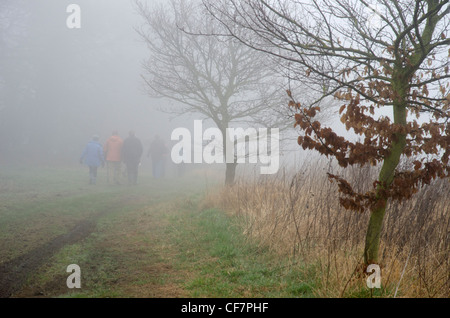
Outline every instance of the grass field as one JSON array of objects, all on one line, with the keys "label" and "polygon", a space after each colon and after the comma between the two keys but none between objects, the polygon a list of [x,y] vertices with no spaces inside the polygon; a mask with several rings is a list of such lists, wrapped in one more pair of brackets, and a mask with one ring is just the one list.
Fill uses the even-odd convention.
[{"label": "grass field", "polygon": [[[282,258],[255,244],[244,235],[238,216],[230,216],[214,208],[203,209],[201,204],[206,192],[214,190],[217,185],[214,178],[200,171],[181,178],[155,180],[145,171],[141,174],[139,186],[113,186],[105,183],[105,170],[100,171],[98,185],[92,186],[87,184],[87,170],[81,167],[42,168],[4,167],[0,171],[0,278],[0,289],[1,297],[263,297],[314,297],[314,282],[305,275],[308,269]],[[81,289],[69,289],[65,283],[69,275],[65,270],[69,264],[78,264],[81,270]]]},{"label": "grass field", "polygon": [[[276,178],[272,180],[240,182],[231,188],[222,188],[221,173],[203,170],[192,171],[180,178],[153,179],[148,171],[142,170],[138,186],[107,185],[105,169],[100,170],[98,185],[88,185],[87,168],[77,167],[0,167],[0,297],[60,297],[99,298],[114,297],[163,298],[264,298],[341,297],[350,298],[383,297],[448,297],[448,250],[449,201],[443,194],[449,190],[445,181],[419,195],[408,205],[391,207],[386,218],[387,229],[383,235],[383,281],[381,289],[367,289],[366,277],[354,272],[362,256],[362,241],[367,215],[358,215],[342,211],[336,205],[336,193],[332,185],[316,176],[312,170],[298,175],[302,178],[290,184]],[[78,264],[81,270],[81,288],[69,289],[65,283],[70,274],[66,270],[69,264]]]}]

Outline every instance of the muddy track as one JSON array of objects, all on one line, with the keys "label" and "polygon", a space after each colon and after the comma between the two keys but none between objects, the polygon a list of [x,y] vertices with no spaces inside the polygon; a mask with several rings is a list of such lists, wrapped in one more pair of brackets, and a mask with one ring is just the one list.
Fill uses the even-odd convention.
[{"label": "muddy track", "polygon": [[4,263],[0,264],[0,297],[3,298],[11,297],[12,295],[20,290],[27,279],[31,275],[65,245],[77,243],[86,237],[94,231],[96,226],[96,220],[100,215],[100,214],[93,218],[81,221],[68,233],[56,237],[47,243],[32,250],[23,255]]}]

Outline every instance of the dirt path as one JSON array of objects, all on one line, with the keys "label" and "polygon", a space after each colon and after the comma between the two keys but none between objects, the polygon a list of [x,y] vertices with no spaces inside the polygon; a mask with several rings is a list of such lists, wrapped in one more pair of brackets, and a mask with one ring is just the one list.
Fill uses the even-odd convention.
[{"label": "dirt path", "polygon": [[[44,265],[59,251],[65,246],[77,243],[83,240],[95,231],[98,219],[106,214],[110,210],[110,206],[106,205],[103,209],[78,222],[70,231],[66,233],[53,238],[46,243],[35,248],[15,258],[0,264],[0,298],[15,297],[17,292],[19,297],[39,296],[39,291],[30,290],[22,291],[26,282],[40,267]],[[125,196],[123,199],[124,205],[131,199]],[[70,194],[65,196],[70,198]]]},{"label": "dirt path", "polygon": [[[16,292],[20,290],[27,279],[32,274],[49,259],[64,246],[68,244],[73,244],[80,241],[94,231],[96,223],[95,220],[84,220],[80,222],[69,232],[53,239],[47,243],[32,250],[16,258],[4,263],[0,264],[0,297],[4,298],[9,297]],[[95,217],[98,218],[100,214]]]},{"label": "dirt path", "polygon": [[[114,198],[114,205],[110,203],[95,213],[80,221],[67,233],[53,238],[44,244],[37,246],[21,255],[0,264],[0,298],[22,297],[51,297],[66,294],[68,290],[65,284],[66,273],[59,274],[41,286],[34,283],[36,275],[41,269],[49,265],[53,257],[66,246],[81,242],[92,234],[99,231],[98,226],[99,219],[116,212],[120,221],[112,221],[114,225],[112,232],[101,232],[103,239],[96,241],[95,245],[99,252],[118,248],[122,250],[120,258],[116,260],[119,267],[127,267],[118,269],[120,278],[115,287],[130,297],[148,297],[153,298],[166,297],[182,297],[184,293],[177,284],[173,284],[166,281],[163,284],[159,283],[159,277],[176,277],[177,275],[170,261],[160,261],[169,251],[159,245],[165,242],[161,238],[161,230],[168,224],[164,224],[160,215],[173,208],[170,197],[158,196],[152,199],[145,195],[125,193]],[[134,284],[129,282],[127,260],[142,260],[146,265],[136,275],[152,277],[151,282],[144,284]],[[148,250],[152,250],[155,260],[149,259],[141,253],[144,248]],[[92,266],[102,266],[103,259],[91,261]],[[151,243],[136,242],[132,240],[141,240],[144,238]],[[119,225],[113,222],[121,222]],[[154,242],[162,242],[155,245]],[[131,211],[124,210],[125,207]]]}]

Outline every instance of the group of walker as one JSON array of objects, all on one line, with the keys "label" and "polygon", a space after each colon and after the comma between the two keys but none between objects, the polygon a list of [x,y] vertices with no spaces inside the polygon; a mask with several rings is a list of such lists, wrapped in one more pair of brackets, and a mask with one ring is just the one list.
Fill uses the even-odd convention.
[{"label": "group of walker", "polygon": [[[122,161],[126,166],[127,177],[129,185],[136,185],[137,183],[139,166],[141,162],[141,158],[143,153],[143,147],[142,143],[135,135],[134,131],[130,131],[129,136],[124,140],[118,135],[118,131],[113,131],[112,136],[109,137],[103,146],[100,144],[98,135],[94,135],[92,139],[85,147],[80,159],[80,163],[89,166],[89,184],[96,184],[97,178],[97,171],[100,166],[104,167],[106,161],[107,175],[107,182],[119,185],[121,177],[121,167]],[[159,136],[156,136],[149,149],[148,156],[152,156],[152,170],[154,178],[160,178],[164,176],[164,158],[167,153],[167,149]]]}]

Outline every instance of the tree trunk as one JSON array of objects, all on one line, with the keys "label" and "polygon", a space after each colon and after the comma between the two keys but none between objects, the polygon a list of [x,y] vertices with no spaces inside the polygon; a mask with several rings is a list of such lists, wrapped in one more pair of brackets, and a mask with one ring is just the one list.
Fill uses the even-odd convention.
[{"label": "tree trunk", "polygon": [[[396,98],[393,108],[394,114],[394,123],[406,126],[407,115],[406,106],[408,85],[411,81],[412,76],[418,68],[420,64],[425,58],[424,54],[430,49],[430,42],[436,26],[440,19],[437,14],[432,14],[428,20],[422,33],[421,40],[423,48],[411,56],[409,60],[409,67],[401,69],[402,62],[398,61],[393,74],[392,83]],[[366,265],[378,262],[378,255],[380,238],[387,201],[380,197],[379,200],[383,200],[372,211],[366,235],[364,258]],[[392,145],[391,152],[389,156],[385,158],[378,180],[382,183],[379,187],[389,187],[393,180],[395,171],[406,144],[406,135],[398,133]],[[440,1],[427,1],[428,5],[428,12],[435,10]]]},{"label": "tree trunk", "polygon": [[384,202],[382,206],[375,210],[371,211],[371,214],[365,240],[364,259],[365,265],[378,264],[378,254],[379,250],[380,238],[386,206],[386,202]]},{"label": "tree trunk", "polygon": [[226,163],[225,183],[225,185],[230,186],[234,184],[235,179],[235,175],[237,163],[235,162],[233,163]]},{"label": "tree trunk", "polygon": [[[378,178],[380,184],[378,187],[378,202],[371,212],[371,214],[366,235],[364,254],[364,259],[365,265],[374,264],[378,264],[378,256],[380,241],[380,237],[387,203],[385,198],[380,195],[381,190],[387,188],[391,185],[394,178],[395,170],[398,165],[406,143],[406,134],[397,133],[393,142],[390,153],[384,160],[383,165]],[[394,124],[406,125],[407,114],[406,107],[403,103],[400,105],[394,105]]]},{"label": "tree trunk", "polygon": [[[233,162],[227,162],[227,151],[230,149],[227,149],[227,138],[229,138],[228,134],[227,133],[227,128],[229,125],[229,121],[224,119],[222,122],[216,122],[217,125],[221,131],[222,132],[223,140],[224,158],[226,163],[225,180],[225,185],[227,186],[231,186],[234,184],[235,180],[235,175],[237,163],[236,161],[238,159],[234,156]],[[234,140],[232,146],[234,150]]]}]

